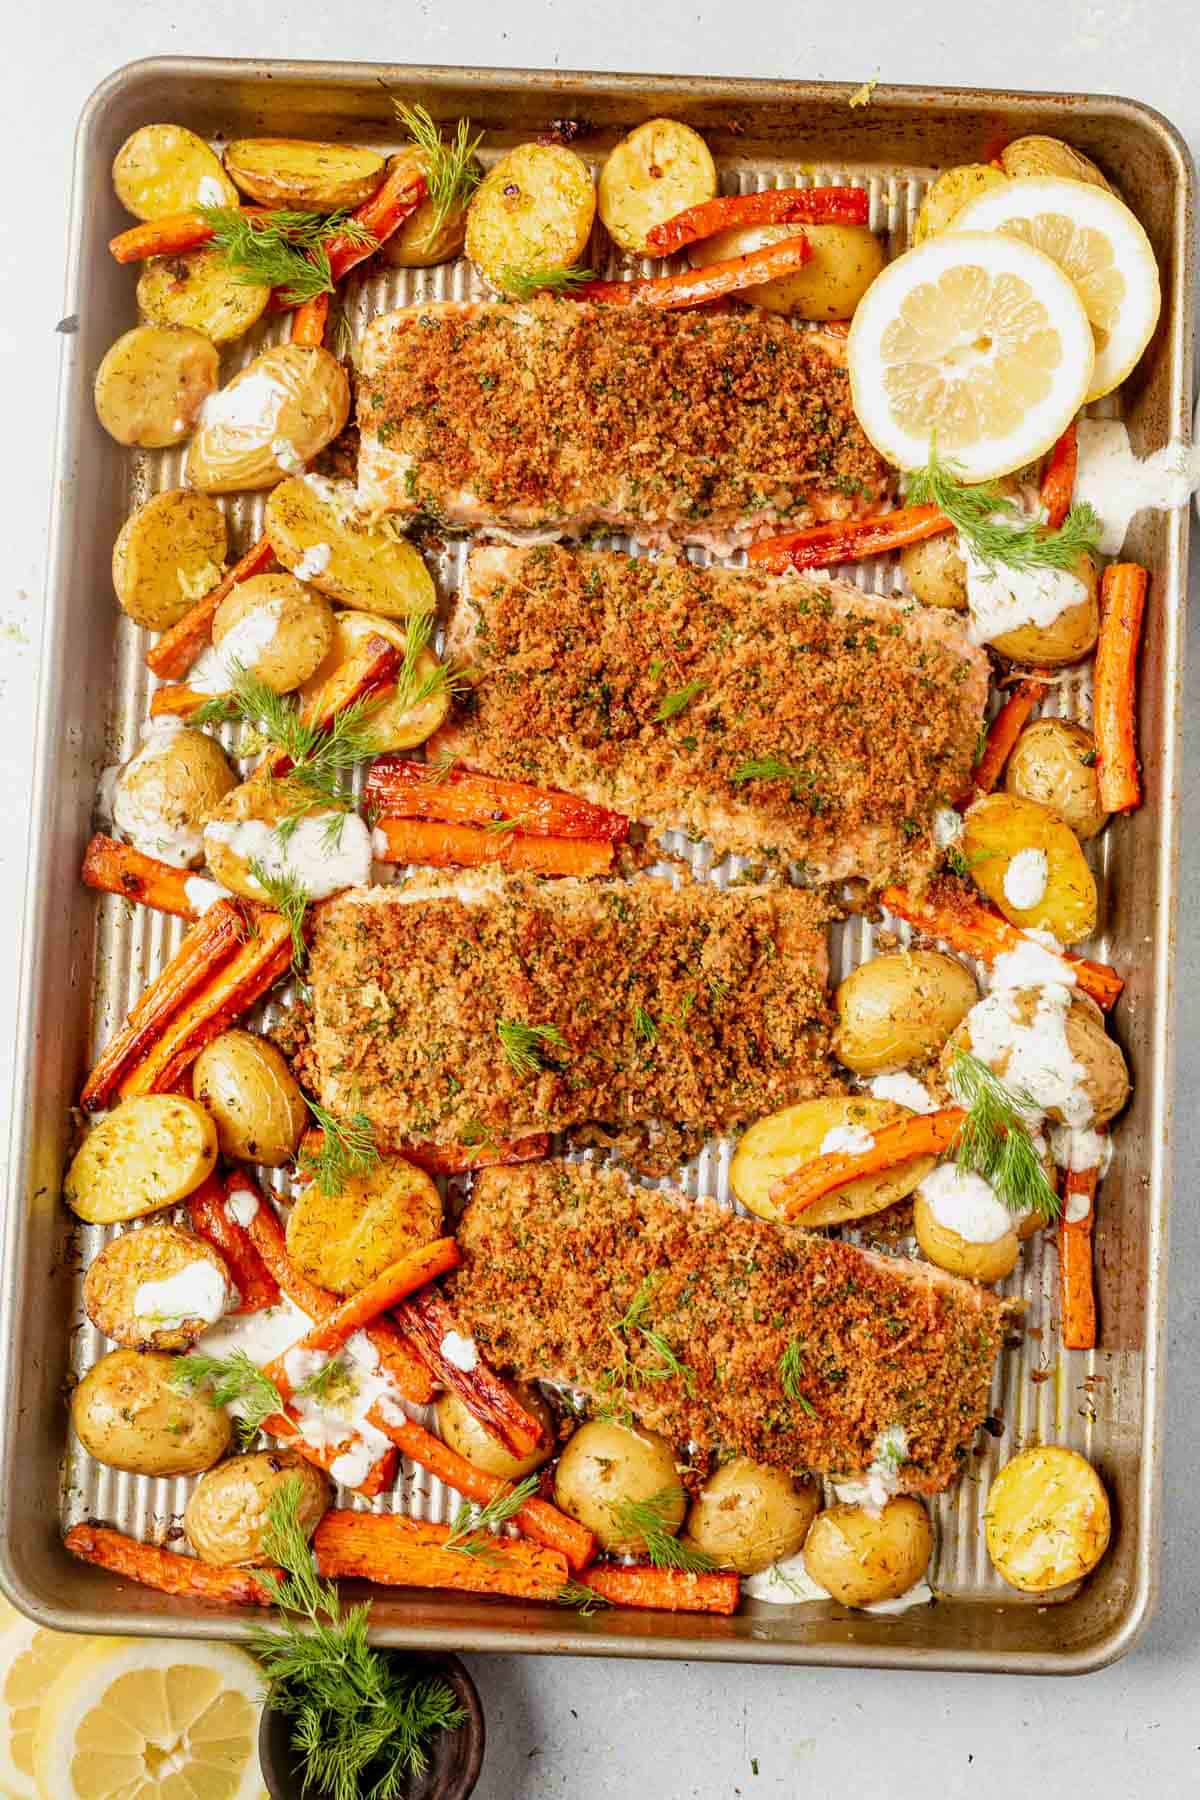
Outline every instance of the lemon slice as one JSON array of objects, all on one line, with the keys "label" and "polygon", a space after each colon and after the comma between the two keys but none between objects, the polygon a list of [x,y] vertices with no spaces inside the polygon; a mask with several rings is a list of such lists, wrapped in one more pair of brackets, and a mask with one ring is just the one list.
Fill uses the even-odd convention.
[{"label": "lemon slice", "polygon": [[5,1602],[0,1602],[0,1794],[7,1800],[38,1800],[39,1794],[34,1772],[33,1751],[34,1735],[42,1694],[68,1661],[85,1650],[95,1639],[46,1630],[20,1615]]},{"label": "lemon slice", "polygon": [[1161,306],[1159,270],[1150,241],[1137,218],[1118,196],[1105,188],[1066,178],[1028,178],[1010,182],[966,204],[951,224],[951,231],[998,231],[1027,243],[1050,257],[1074,283],[1092,327],[1096,350],[1095,368],[1087,399],[1094,400],[1114,390],[1138,362],[1155,329]]},{"label": "lemon slice", "polygon": [[1012,472],[1047,452],[1078,411],[1090,387],[1094,360],[1093,332],[1074,286],[1047,255],[1006,234],[953,232],[928,240],[891,263],[868,289],[856,312],[847,343],[854,409],[865,431],[880,453],[902,468],[922,467],[935,440],[940,456],[957,464],[967,481],[977,482]]},{"label": "lemon slice", "polygon": [[266,1800],[256,1751],[263,1682],[260,1670],[249,1655],[228,1645],[99,1637],[65,1667],[44,1694],[34,1739],[34,1766],[41,1796],[70,1800]]}]

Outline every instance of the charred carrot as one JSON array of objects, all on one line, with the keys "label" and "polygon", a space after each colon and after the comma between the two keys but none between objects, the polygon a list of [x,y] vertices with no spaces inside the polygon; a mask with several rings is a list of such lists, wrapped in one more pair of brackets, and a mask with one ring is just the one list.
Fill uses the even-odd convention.
[{"label": "charred carrot", "polygon": [[429,1287],[414,1298],[402,1302],[395,1313],[421,1357],[444,1385],[455,1391],[474,1417],[520,1459],[541,1447],[545,1440],[542,1428],[481,1358],[466,1372],[447,1356],[442,1348],[447,1336],[455,1331],[455,1319],[442,1293]]},{"label": "charred carrot", "polygon": [[433,820],[463,825],[516,827],[522,835],[624,842],[631,824],[625,816],[569,794],[516,781],[498,779],[454,767],[445,772],[402,755],[391,753],[376,758],[367,775],[366,794],[379,813],[394,818]]},{"label": "charred carrot", "polygon": [[965,810],[979,795],[991,792],[995,787],[1029,717],[1048,692],[1046,683],[1029,678],[1020,682],[1010,695],[990,725],[983,752],[972,771],[970,789],[955,803],[959,810]]},{"label": "charred carrot", "polygon": [[364,1287],[343,1301],[314,1326],[299,1343],[299,1348],[309,1351],[335,1351],[354,1334],[431,1281],[457,1267],[462,1260],[455,1238],[448,1237],[434,1240],[394,1262]]},{"label": "charred carrot", "polygon": [[942,1153],[958,1136],[965,1113],[955,1106],[925,1115],[913,1115],[876,1129],[871,1148],[858,1152],[836,1151],[815,1157],[771,1187],[770,1197],[790,1219],[823,1196],[863,1176],[888,1170],[916,1156]]},{"label": "charred carrot", "polygon": [[826,523],[800,532],[764,539],[748,547],[747,556],[751,562],[762,564],[773,572],[826,567],[887,553],[954,528],[950,520],[935,506],[925,505],[897,509],[874,518]]},{"label": "charred carrot", "polygon": [[329,293],[322,293],[314,296],[297,307],[292,315],[290,341],[294,344],[310,347],[319,347],[323,346],[330,305]]},{"label": "charred carrot", "polygon": [[[372,632],[365,635],[346,659],[311,698],[302,705],[299,716],[304,724],[329,730],[339,714],[358,701],[383,697],[389,682],[393,682],[400,658],[396,646],[381,636]],[[278,781],[292,769],[292,759],[282,750],[273,747],[260,761],[250,779],[256,781]]]},{"label": "charred carrot", "polygon": [[586,1569],[577,1579],[614,1605],[678,1612],[697,1612],[730,1615],[736,1611],[740,1596],[740,1582],[737,1573],[720,1571],[696,1573],[670,1568],[659,1568],[649,1564],[619,1565],[598,1564]]},{"label": "charred carrot", "polygon": [[331,239],[327,246],[331,276],[335,283],[372,254],[413,214],[426,196],[426,179],[406,160],[399,160],[376,191],[351,214],[355,225],[373,241],[365,244],[349,237]]},{"label": "charred carrot", "polygon": [[548,1153],[549,1139],[547,1134],[535,1134],[516,1140],[493,1140],[473,1146],[424,1143],[405,1143],[399,1152],[407,1160],[432,1175],[456,1175],[484,1167],[503,1166],[544,1159]]},{"label": "charred carrot", "polygon": [[333,1510],[326,1513],[311,1540],[320,1574],[327,1578],[355,1577],[390,1586],[436,1588],[553,1601],[569,1578],[566,1560],[557,1553],[513,1537],[496,1536],[485,1557],[466,1555],[445,1547],[452,1534],[450,1528],[396,1515]]},{"label": "charred carrot", "polygon": [[[144,222],[118,234],[109,241],[110,253],[120,265],[159,256],[176,254],[205,245],[211,241],[215,228],[202,212],[188,211]],[[269,209],[257,207],[244,207],[239,210],[251,222],[264,216]]]},{"label": "charred carrot", "polygon": [[573,290],[573,298],[611,305],[644,305],[660,309],[675,309],[700,305],[750,287],[794,273],[812,256],[811,245],[803,233],[739,256],[667,276],[631,281],[597,281],[585,283]]},{"label": "charred carrot", "polygon": [[1046,525],[1052,529],[1059,529],[1070,510],[1076,478],[1078,456],[1076,423],[1072,422],[1055,444],[1046,463],[1040,487],[1040,501],[1046,513]]},{"label": "charred carrot", "polygon": [[237,584],[265,570],[274,559],[270,541],[263,537],[255,543],[208,593],[199,599],[176,625],[171,627],[146,654],[145,663],[161,680],[180,681],[211,640],[212,623],[219,606]]},{"label": "charred carrot", "polygon": [[237,1314],[248,1314],[280,1304],[280,1289],[245,1230],[229,1212],[225,1187],[219,1177],[213,1172],[188,1198],[186,1204],[192,1228],[219,1252],[228,1266],[239,1296]]},{"label": "charred carrot", "polygon": [[[82,1523],[71,1528],[63,1539],[68,1550],[80,1559],[167,1594],[220,1601],[228,1604],[271,1605],[272,1597],[256,1573],[247,1569],[212,1566],[195,1558],[136,1541],[110,1528]],[[281,1578],[282,1572],[274,1569],[267,1572]]]},{"label": "charred carrot", "polygon": [[846,186],[818,188],[782,188],[744,195],[720,196],[681,211],[647,232],[648,247],[657,255],[668,256],[693,243],[727,229],[760,224],[798,222],[802,223],[866,225],[869,217],[869,197],[865,189]]},{"label": "charred carrot", "polygon": [[1097,1338],[1097,1323],[1093,1259],[1093,1233],[1099,1169],[1092,1168],[1081,1171],[1069,1171],[1065,1174],[1063,1211],[1060,1218],[1058,1240],[1061,1330],[1064,1347],[1074,1350],[1095,1349]]},{"label": "charred carrot", "polygon": [[172,915],[195,920],[199,911],[188,896],[189,873],[148,856],[104,834],[95,834],[88,843],[81,870],[83,884],[99,891],[108,892]]},{"label": "charred carrot", "polygon": [[548,876],[590,876],[610,873],[613,863],[613,842],[575,838],[563,839],[521,835],[519,831],[497,831],[437,822],[384,817],[378,820],[375,831],[375,857],[382,862],[417,863],[435,867],[477,867],[491,864]]},{"label": "charred carrot", "polygon": [[1138,650],[1149,578],[1146,568],[1133,563],[1111,564],[1103,573],[1101,589],[1101,621],[1094,666],[1094,733],[1097,746],[1100,798],[1108,812],[1127,811],[1140,805],[1141,792],[1136,739],[1136,682]]}]

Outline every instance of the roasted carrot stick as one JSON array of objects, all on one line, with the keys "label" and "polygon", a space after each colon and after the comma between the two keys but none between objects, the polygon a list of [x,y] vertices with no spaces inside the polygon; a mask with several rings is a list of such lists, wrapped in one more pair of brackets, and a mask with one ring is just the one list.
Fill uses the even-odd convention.
[{"label": "roasted carrot stick", "polygon": [[397,818],[434,820],[463,825],[494,826],[513,820],[522,835],[624,842],[629,833],[629,821],[625,816],[569,794],[517,781],[502,780],[453,767],[444,772],[402,755],[391,753],[376,758],[367,775],[366,793],[380,814]]},{"label": "roasted carrot stick", "polygon": [[961,1108],[951,1107],[926,1115],[913,1115],[876,1129],[872,1147],[862,1152],[833,1152],[815,1157],[771,1187],[769,1196],[790,1217],[794,1217],[818,1199],[860,1177],[887,1170],[916,1156],[942,1153],[957,1137],[965,1115]]},{"label": "roasted carrot stick", "polygon": [[239,1295],[238,1314],[248,1314],[277,1305],[281,1299],[279,1287],[244,1229],[229,1212],[225,1187],[219,1177],[213,1172],[188,1198],[186,1204],[193,1229],[221,1254],[228,1266]]},{"label": "roasted carrot stick", "polygon": [[151,697],[149,712],[151,718],[171,717],[186,718],[195,712],[208,701],[214,698],[213,694],[193,688],[184,683],[163,685],[154,691]]},{"label": "roasted carrot stick", "polygon": [[1070,510],[1076,478],[1078,457],[1076,425],[1073,421],[1052,448],[1043,473],[1040,489],[1040,500],[1047,513],[1046,524],[1051,529],[1059,529]]},{"label": "roasted carrot stick", "polygon": [[1016,686],[990,725],[983,753],[973,769],[970,788],[956,803],[959,810],[965,810],[979,795],[992,792],[1018,739],[1035,706],[1041,703],[1048,690],[1044,682],[1027,678]]},{"label": "roasted carrot stick", "polygon": [[1094,733],[1097,746],[1100,796],[1103,806],[1110,812],[1126,811],[1140,805],[1141,793],[1136,740],[1136,679],[1138,650],[1149,578],[1146,568],[1133,563],[1111,564],[1103,573],[1101,589],[1101,621],[1094,666]]},{"label": "roasted carrot stick", "polygon": [[656,255],[671,255],[689,244],[730,228],[769,223],[797,222],[817,224],[835,223],[865,225],[869,217],[869,197],[866,189],[843,186],[817,188],[781,188],[745,195],[723,196],[685,209],[647,232],[647,245]]},{"label": "roasted carrot stick", "polygon": [[761,563],[774,572],[825,567],[886,553],[952,529],[952,522],[936,507],[929,505],[900,508],[873,518],[827,523],[796,533],[765,539],[749,546],[746,554],[750,562]]},{"label": "roasted carrot stick", "polygon": [[290,341],[294,344],[311,347],[319,347],[323,345],[330,305],[329,293],[321,293],[306,301],[295,309],[292,315]]},{"label": "roasted carrot stick", "polygon": [[736,1612],[740,1596],[740,1583],[737,1573],[720,1571],[696,1573],[650,1565],[612,1565],[590,1566],[576,1578],[612,1604],[676,1612],[686,1611],[728,1615]]},{"label": "roasted carrot stick", "polygon": [[160,679],[178,681],[187,673],[211,639],[212,622],[220,605],[237,584],[265,570],[274,559],[270,541],[263,537],[254,544],[210,591],[196,602],[178,623],[165,632],[144,657],[147,665]]},{"label": "roasted carrot stick", "polygon": [[501,1166],[544,1159],[548,1153],[549,1139],[546,1134],[534,1134],[518,1140],[495,1140],[475,1146],[453,1145],[446,1146],[429,1143],[404,1144],[400,1152],[404,1158],[430,1174],[455,1175],[484,1167]]},{"label": "roasted carrot stick", "polygon": [[466,1372],[444,1354],[443,1342],[455,1328],[454,1317],[443,1295],[436,1288],[427,1288],[414,1298],[401,1302],[395,1313],[422,1358],[444,1385],[456,1392],[473,1416],[519,1459],[540,1447],[545,1441],[543,1429],[481,1358]]},{"label": "roasted carrot stick", "polygon": [[[255,1572],[246,1569],[208,1565],[195,1558],[142,1543],[110,1528],[82,1523],[70,1529],[64,1539],[65,1545],[76,1557],[167,1594],[215,1600],[230,1604],[271,1605],[271,1597]],[[268,1571],[280,1578],[281,1570]]]},{"label": "roasted carrot stick", "polygon": [[345,1299],[300,1340],[299,1347],[307,1351],[334,1351],[343,1346],[350,1337],[416,1291],[461,1264],[461,1257],[455,1238],[446,1236],[425,1245],[394,1262],[358,1292]]},{"label": "roasted carrot stick", "polygon": [[425,178],[413,169],[411,162],[405,159],[397,161],[375,193],[359,206],[352,215],[354,222],[374,240],[364,245],[347,238],[333,238],[327,246],[332,280],[336,282],[372,254],[413,214],[427,195]]},{"label": "roasted carrot stick", "polygon": [[492,864],[547,876],[590,876],[610,873],[613,862],[613,842],[526,836],[517,831],[499,831],[428,821],[383,817],[376,822],[375,857],[383,862],[416,863],[434,867],[474,867]]},{"label": "roasted carrot stick", "polygon": [[[144,222],[126,230],[111,239],[109,245],[110,253],[120,265],[201,247],[213,238],[214,228],[201,212],[189,211]],[[240,212],[251,222],[266,215],[269,209],[258,207],[242,207]]]},{"label": "roasted carrot stick", "polygon": [[672,275],[633,281],[597,281],[582,284],[573,291],[573,298],[612,305],[645,305],[666,310],[695,306],[795,272],[811,257],[811,245],[803,233],[743,255]]},{"label": "roasted carrot stick", "polygon": [[[394,644],[372,632],[362,638],[351,653],[322,686],[300,709],[300,718],[306,724],[329,730],[339,714],[356,702],[383,696],[389,682],[393,680],[400,654]],[[280,748],[268,750],[249,778],[256,781],[280,780],[293,766],[292,761]]]},{"label": "roasted carrot stick", "polygon": [[80,876],[85,885],[97,890],[112,893],[171,915],[195,920],[199,915],[187,892],[189,872],[161,862],[103,834],[95,834],[87,845]]},{"label": "roasted carrot stick", "polygon": [[1058,1246],[1059,1258],[1061,1330],[1063,1344],[1067,1349],[1082,1350],[1096,1348],[1097,1324],[1093,1261],[1093,1233],[1099,1169],[1093,1168],[1082,1171],[1067,1171],[1064,1181],[1064,1202],[1059,1224]]},{"label": "roasted carrot stick", "polygon": [[[293,1408],[288,1407],[283,1414],[272,1414],[263,1420],[261,1429],[282,1444],[337,1479],[333,1467],[352,1447],[355,1435],[348,1426],[346,1438],[339,1444],[312,1444],[300,1432],[300,1418]],[[387,1491],[394,1483],[399,1459],[394,1447],[389,1447],[369,1468],[363,1480],[357,1483],[341,1483],[367,1498],[373,1498]],[[268,1378],[274,1378],[270,1372],[273,1366],[268,1364]]]},{"label": "roasted carrot stick", "polygon": [[568,1578],[567,1561],[558,1553],[513,1537],[496,1536],[485,1557],[461,1554],[444,1548],[451,1528],[391,1514],[383,1515],[333,1509],[325,1514],[312,1539],[319,1571],[325,1578],[356,1577],[391,1586],[438,1588],[543,1600],[555,1600]]}]

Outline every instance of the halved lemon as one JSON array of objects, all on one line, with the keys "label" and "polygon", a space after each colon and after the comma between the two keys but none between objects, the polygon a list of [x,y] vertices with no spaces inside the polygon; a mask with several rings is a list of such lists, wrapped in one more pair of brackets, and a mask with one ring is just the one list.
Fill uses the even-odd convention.
[{"label": "halved lemon", "polygon": [[34,1765],[41,1795],[59,1800],[224,1800],[266,1800],[256,1749],[263,1683],[261,1672],[249,1654],[222,1644],[100,1638],[68,1664],[45,1692],[34,1738]]},{"label": "halved lemon", "polygon": [[1089,183],[1058,177],[1016,179],[968,203],[954,218],[952,231],[999,231],[1039,249],[1056,263],[1075,285],[1092,327],[1096,346],[1095,368],[1087,399],[1092,401],[1112,391],[1134,368],[1154,332],[1161,306],[1160,276],[1154,252],[1140,221],[1115,193]]},{"label": "halved lemon", "polygon": [[0,1602],[0,1793],[8,1800],[38,1800],[39,1793],[34,1774],[33,1741],[41,1700],[46,1688],[72,1658],[84,1651],[96,1639],[46,1630],[20,1615],[5,1602]]},{"label": "halved lemon", "polygon": [[865,431],[880,453],[904,469],[925,464],[932,444],[973,483],[1012,472],[1047,452],[1078,411],[1091,385],[1095,349],[1088,318],[1074,286],[1047,255],[1007,234],[952,232],[924,242],[889,265],[867,291],[856,312],[847,343],[854,409]]}]

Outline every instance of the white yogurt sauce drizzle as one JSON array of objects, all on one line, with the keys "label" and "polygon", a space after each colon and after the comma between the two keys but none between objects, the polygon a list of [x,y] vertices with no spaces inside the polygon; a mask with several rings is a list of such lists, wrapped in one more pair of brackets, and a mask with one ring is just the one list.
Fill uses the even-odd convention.
[{"label": "white yogurt sauce drizzle", "polygon": [[965,827],[964,819],[958,811],[949,807],[940,807],[935,810],[933,821],[933,835],[935,844],[938,848],[945,849],[955,843],[962,837]]},{"label": "white yogurt sauce drizzle", "polygon": [[954,1163],[943,1163],[931,1171],[919,1185],[917,1191],[923,1197],[938,1223],[945,1229],[955,1232],[967,1242],[981,1244],[993,1243],[1007,1235],[1014,1227],[1014,1216],[997,1196],[990,1183],[977,1173],[961,1169]]},{"label": "white yogurt sauce drizzle", "polygon": [[223,1316],[229,1297],[228,1285],[222,1272],[207,1260],[199,1260],[162,1279],[140,1283],[134,1292],[133,1315],[152,1329],[173,1329],[192,1319],[214,1322]]},{"label": "white yogurt sauce drizzle", "polygon": [[[269,876],[287,881],[304,890],[310,900],[318,900],[344,888],[369,883],[371,870],[371,835],[364,821],[355,812],[343,815],[324,811],[301,819],[286,841],[270,826],[259,820],[209,822],[205,834],[248,862],[259,862]],[[340,817],[341,828],[336,841],[332,841],[330,821]]]},{"label": "white yogurt sauce drizzle", "polygon": [[[142,745],[131,759],[114,773],[106,794],[104,776],[101,782],[101,799],[109,798],[114,827],[139,851],[180,869],[199,861],[204,844],[201,829],[181,821],[176,803],[169,818],[165,809],[168,798],[164,782],[147,769],[185,728],[177,717],[150,720],[144,728]],[[135,787],[129,779],[137,771],[143,772]]]},{"label": "white yogurt sauce drizzle", "polygon": [[209,645],[197,660],[188,676],[188,686],[206,694],[223,694],[231,689],[239,668],[253,672],[260,658],[272,646],[277,634],[284,601],[277,597],[250,608],[217,645]]},{"label": "white yogurt sauce drizzle", "polygon": [[332,553],[331,546],[327,543],[321,542],[311,546],[292,571],[299,580],[311,580],[325,571],[330,563]]},{"label": "white yogurt sauce drizzle", "polygon": [[1066,1023],[1073,997],[1070,986],[1054,983],[1037,988],[1034,1014],[1028,1024],[1021,1019],[1016,990],[995,989],[968,1012],[967,1021],[971,1050],[993,1069],[1004,1065],[1003,1081],[1011,1094],[1027,1094],[1034,1107],[1024,1109],[1031,1124],[1040,1124],[1043,1116],[1052,1109],[1061,1114],[1064,1121],[1077,1129],[1090,1124],[1093,1111],[1086,1085],[1085,1070],[1071,1052],[1066,1033]]},{"label": "white yogurt sauce drizzle", "polygon": [[1077,425],[1078,466],[1073,500],[1091,504],[1101,520],[1103,530],[1099,548],[1106,557],[1120,554],[1132,518],[1143,509],[1169,510],[1187,505],[1191,493],[1200,487],[1200,445],[1190,447],[1175,439],[1147,458],[1139,459],[1132,453],[1127,427],[1121,421],[1080,419]]},{"label": "white yogurt sauce drizzle", "polygon": [[820,1155],[843,1153],[854,1155],[864,1153],[874,1147],[875,1137],[861,1125],[843,1124],[831,1128],[823,1137],[820,1147]]},{"label": "white yogurt sauce drizzle", "polygon": [[1048,880],[1048,857],[1044,850],[1028,847],[1020,850],[1010,860],[1004,874],[1003,887],[1005,895],[1011,905],[1018,910],[1028,910],[1038,905],[1044,896]]},{"label": "white yogurt sauce drizzle", "polygon": [[477,1366],[479,1361],[477,1347],[473,1338],[450,1330],[443,1338],[440,1346],[443,1357],[454,1367],[465,1373],[471,1373]]},{"label": "white yogurt sauce drizzle", "polygon": [[1088,598],[1084,582],[1070,571],[1040,567],[1017,569],[998,562],[991,564],[976,557],[969,543],[960,536],[959,544],[966,565],[968,605],[971,617],[969,636],[974,643],[983,644],[1028,625],[1047,628],[1065,611]]},{"label": "white yogurt sauce drizzle", "polygon": [[871,1095],[880,1100],[892,1101],[920,1114],[928,1114],[936,1110],[935,1103],[927,1088],[915,1077],[905,1072],[877,1075],[868,1084]]},{"label": "white yogurt sauce drizzle", "polygon": [[185,882],[185,893],[188,903],[196,913],[202,914],[220,900],[229,897],[229,891],[220,884],[206,877],[192,875]]}]

